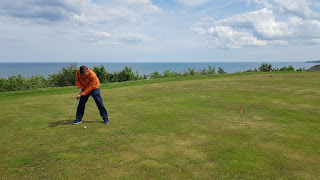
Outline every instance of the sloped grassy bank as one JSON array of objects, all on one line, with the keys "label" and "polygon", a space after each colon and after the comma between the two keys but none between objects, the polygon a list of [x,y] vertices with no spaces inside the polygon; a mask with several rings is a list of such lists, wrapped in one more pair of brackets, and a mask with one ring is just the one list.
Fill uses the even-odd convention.
[{"label": "sloped grassy bank", "polygon": [[[254,73],[259,73],[257,72],[249,72],[245,73],[238,73],[213,75],[191,76],[170,77],[158,79],[150,79],[138,80],[122,82],[106,83],[101,83],[101,89],[110,89],[128,86],[142,85],[149,84],[160,83],[172,81],[180,81],[189,80],[204,79],[223,78],[227,77],[242,76],[250,75]],[[0,92],[0,101],[2,100],[19,98],[24,97],[38,96],[55,95],[68,93],[75,92],[76,87],[74,86],[70,86],[66,87],[58,87],[44,88],[25,91],[2,92]]]}]

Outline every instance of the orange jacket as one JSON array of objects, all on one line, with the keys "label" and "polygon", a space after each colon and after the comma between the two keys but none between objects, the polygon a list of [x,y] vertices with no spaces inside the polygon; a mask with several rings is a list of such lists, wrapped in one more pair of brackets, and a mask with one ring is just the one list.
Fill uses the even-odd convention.
[{"label": "orange jacket", "polygon": [[76,79],[75,78],[76,83],[76,87],[77,86],[79,90],[79,88],[83,88],[84,90],[81,94],[81,96],[84,96],[88,94],[93,90],[99,88],[100,88],[100,82],[95,73],[95,72],[88,68],[87,67],[88,72],[88,76],[84,76],[80,74],[80,69],[77,70]]}]

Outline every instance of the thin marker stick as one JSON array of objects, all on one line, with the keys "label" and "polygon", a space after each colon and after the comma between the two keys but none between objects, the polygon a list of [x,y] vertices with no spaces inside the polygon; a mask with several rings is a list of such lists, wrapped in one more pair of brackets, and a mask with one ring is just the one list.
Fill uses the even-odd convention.
[{"label": "thin marker stick", "polygon": [[242,115],[243,113],[241,105],[240,106],[241,118],[241,124],[239,125],[244,125],[242,121]]}]

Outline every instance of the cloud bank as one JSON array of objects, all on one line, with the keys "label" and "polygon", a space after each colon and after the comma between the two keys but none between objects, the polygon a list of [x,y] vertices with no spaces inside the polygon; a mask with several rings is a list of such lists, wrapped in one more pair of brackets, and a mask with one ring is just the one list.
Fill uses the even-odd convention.
[{"label": "cloud bank", "polygon": [[[50,26],[57,32],[63,32],[57,28],[81,29],[82,33],[83,39],[90,39],[89,41],[94,45],[135,43],[139,43],[145,40],[148,40],[147,36],[140,33],[130,31],[130,29],[120,29],[114,28],[122,25],[129,26],[133,26],[144,22],[150,17],[161,13],[162,9],[153,4],[151,0],[121,0],[123,1],[113,0],[103,1],[103,3],[96,3],[92,0],[10,0],[0,0],[0,21],[4,21],[13,22],[35,26],[40,25],[45,25]],[[92,33],[92,28],[102,32],[106,31],[111,33],[109,37],[96,35],[100,33]],[[105,41],[110,40],[110,42]]]},{"label": "cloud bank", "polygon": [[217,20],[211,17],[202,18],[196,25],[190,28],[193,31],[200,35],[205,43],[210,46],[222,48],[238,49],[243,47],[262,46],[289,46],[295,44],[311,44],[318,43],[320,38],[320,14],[312,10],[312,7],[319,6],[319,3],[315,1],[299,0],[249,0],[248,4],[253,3],[264,6],[262,9],[246,13],[234,15],[228,18]]}]

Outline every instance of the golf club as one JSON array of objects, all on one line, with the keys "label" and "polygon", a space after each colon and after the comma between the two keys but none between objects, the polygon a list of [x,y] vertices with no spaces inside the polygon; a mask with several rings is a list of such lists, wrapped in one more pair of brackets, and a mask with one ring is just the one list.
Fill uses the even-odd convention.
[{"label": "golf club", "polygon": [[66,119],[67,120],[74,106],[78,99],[76,99],[68,115]]}]

